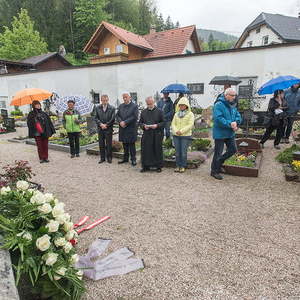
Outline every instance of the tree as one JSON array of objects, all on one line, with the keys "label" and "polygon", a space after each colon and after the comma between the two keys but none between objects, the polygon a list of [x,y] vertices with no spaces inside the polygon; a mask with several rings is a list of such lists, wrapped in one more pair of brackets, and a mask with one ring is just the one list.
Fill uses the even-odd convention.
[{"label": "tree", "polygon": [[159,32],[164,30],[164,21],[163,16],[161,13],[156,19],[155,21],[156,31]]},{"label": "tree", "polygon": [[168,16],[166,20],[164,28],[165,30],[169,30],[174,28],[174,25],[172,21],[170,16]]},{"label": "tree", "polygon": [[212,33],[210,33],[209,36],[208,41],[208,45],[211,52],[213,44],[214,40],[214,37]]},{"label": "tree", "polygon": [[14,17],[12,24],[12,29],[5,27],[3,32],[0,36],[0,57],[5,59],[16,60],[20,60],[28,57],[42,54],[47,52],[47,44],[41,37],[38,31],[34,30],[34,23],[28,15],[27,10],[21,9],[20,14],[19,12],[18,17]]},{"label": "tree", "polygon": [[177,20],[175,27],[175,28],[179,28],[180,26],[179,20],[178,22]]}]

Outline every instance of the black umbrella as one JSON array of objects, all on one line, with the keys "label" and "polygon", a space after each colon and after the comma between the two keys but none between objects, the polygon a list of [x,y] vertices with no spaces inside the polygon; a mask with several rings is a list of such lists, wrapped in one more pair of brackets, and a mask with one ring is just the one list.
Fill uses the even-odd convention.
[{"label": "black umbrella", "polygon": [[242,82],[240,79],[241,78],[226,75],[224,76],[216,76],[211,80],[209,84],[212,85],[237,85]]}]

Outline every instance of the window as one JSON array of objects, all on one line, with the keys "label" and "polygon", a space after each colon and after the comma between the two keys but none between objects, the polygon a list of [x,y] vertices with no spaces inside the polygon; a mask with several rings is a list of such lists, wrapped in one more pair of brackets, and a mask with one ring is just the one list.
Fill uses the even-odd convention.
[{"label": "window", "polygon": [[262,39],[262,43],[263,45],[267,45],[268,43],[268,36],[264,36]]},{"label": "window", "polygon": [[252,47],[253,43],[253,41],[249,41],[247,44],[248,47]]},{"label": "window", "polygon": [[256,30],[256,34],[260,33],[260,28],[257,28]]},{"label": "window", "polygon": [[188,89],[194,94],[204,94],[204,83],[189,83],[191,84],[187,84]]},{"label": "window", "polygon": [[123,45],[116,45],[116,53],[122,53],[123,51]]},{"label": "window", "polygon": [[135,103],[137,104],[137,93],[135,92],[130,92],[131,100]]},{"label": "window", "polygon": [[104,55],[109,55],[110,53],[110,48],[104,48]]},{"label": "window", "polygon": [[8,73],[8,72],[7,68],[5,64],[0,64],[0,74],[4,74]]}]

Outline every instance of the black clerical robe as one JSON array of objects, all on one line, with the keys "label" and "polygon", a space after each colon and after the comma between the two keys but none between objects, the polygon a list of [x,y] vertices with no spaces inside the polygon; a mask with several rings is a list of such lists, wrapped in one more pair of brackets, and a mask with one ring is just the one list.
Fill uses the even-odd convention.
[{"label": "black clerical robe", "polygon": [[[163,165],[163,154],[162,147],[164,123],[164,119],[162,111],[155,106],[152,110],[148,109],[143,110],[140,117],[139,125],[143,129],[143,133],[141,141],[141,160],[143,168],[148,167],[152,167],[161,168]],[[144,125],[154,125],[154,123],[158,125],[156,129],[150,129],[146,130]]]}]

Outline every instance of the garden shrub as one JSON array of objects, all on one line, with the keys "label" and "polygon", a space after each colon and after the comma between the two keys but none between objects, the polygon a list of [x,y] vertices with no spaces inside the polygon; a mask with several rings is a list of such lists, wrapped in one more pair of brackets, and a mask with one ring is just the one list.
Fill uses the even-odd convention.
[{"label": "garden shrub", "polygon": [[192,150],[199,151],[206,151],[210,148],[211,144],[211,141],[208,139],[203,139],[199,138],[201,139],[194,139],[192,142],[192,146],[191,144]]},{"label": "garden shrub", "polygon": [[297,151],[300,151],[300,146],[299,146],[295,144],[290,147],[279,153],[275,158],[278,162],[283,163],[291,164],[291,163],[293,160],[293,153]]}]

